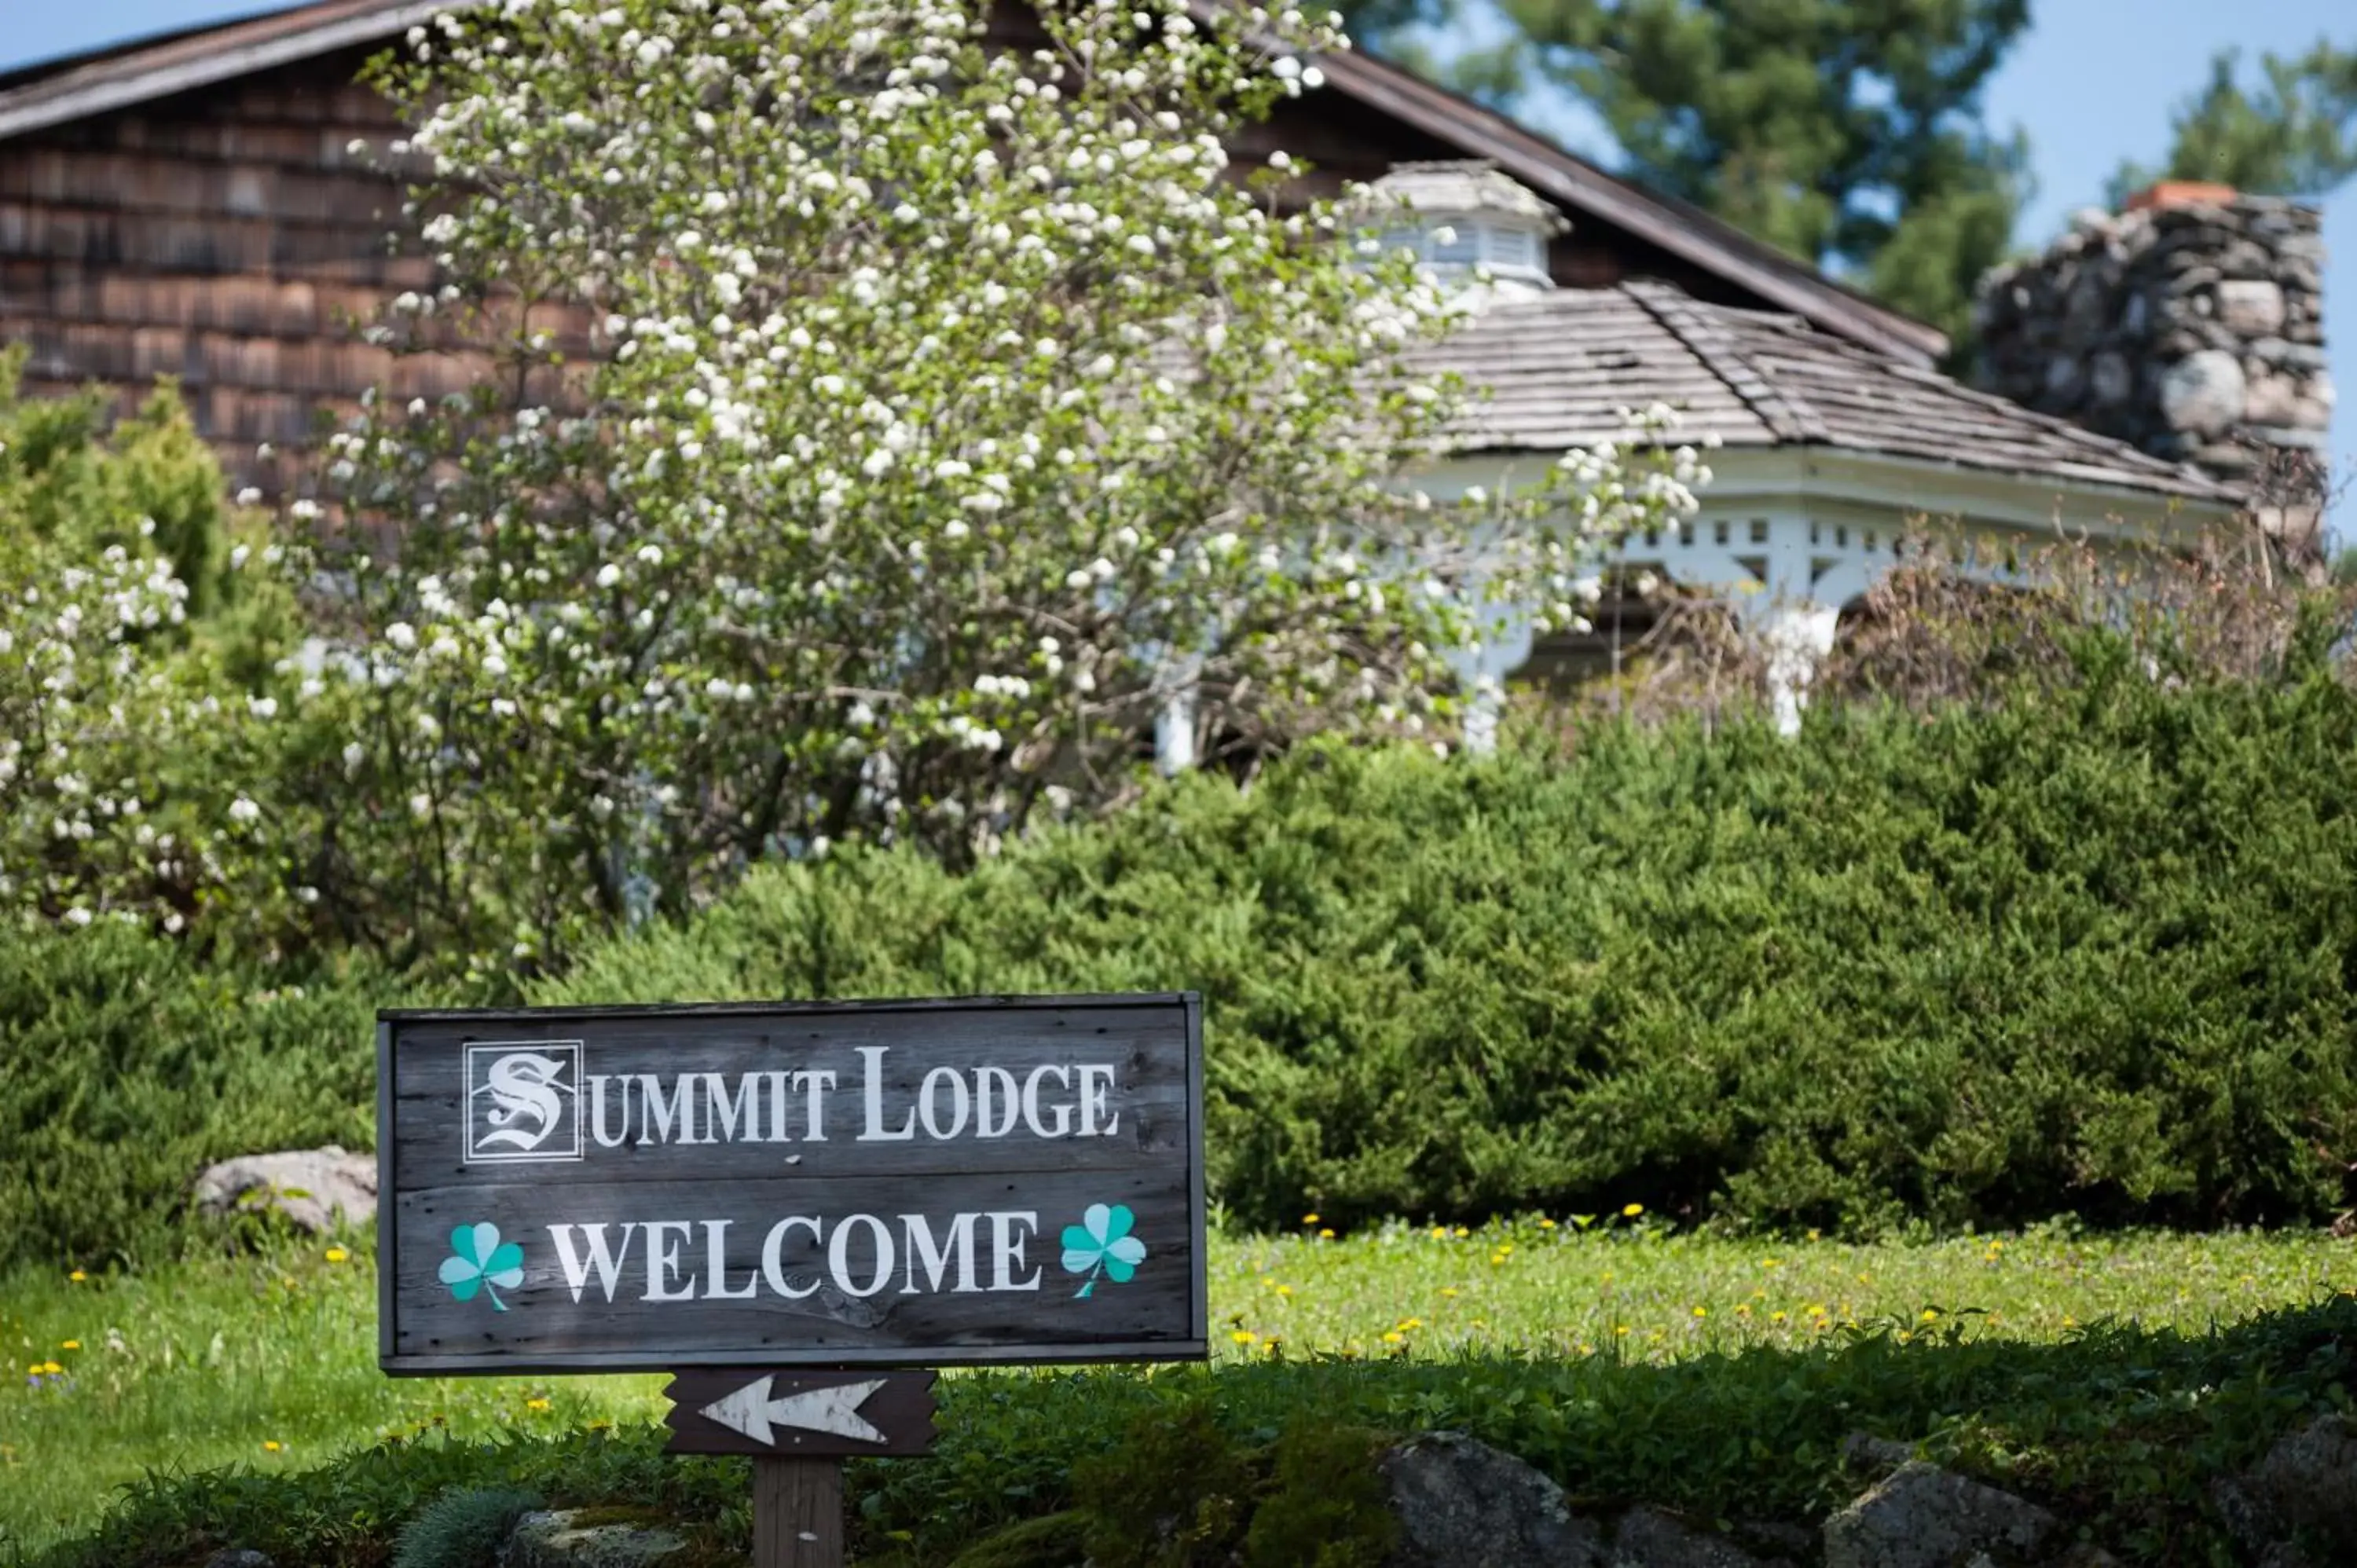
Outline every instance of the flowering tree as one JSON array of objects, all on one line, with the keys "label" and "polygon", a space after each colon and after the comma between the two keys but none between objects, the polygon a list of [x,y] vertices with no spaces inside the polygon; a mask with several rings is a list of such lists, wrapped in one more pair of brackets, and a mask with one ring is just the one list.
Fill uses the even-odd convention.
[{"label": "flowering tree", "polygon": [[1517,499],[1441,505],[1396,481],[1443,443],[1458,392],[1418,368],[1447,312],[1405,255],[1382,256],[1346,207],[1279,205],[1270,175],[1232,177],[1222,134],[1319,80],[1300,59],[1344,42],[1296,13],[1191,16],[1182,1],[1043,7],[1044,48],[988,48],[977,8],[952,3],[518,0],[416,30],[381,83],[413,112],[409,155],[432,164],[416,200],[447,285],[394,301],[379,338],[417,353],[465,341],[504,367],[467,398],[375,404],[332,442],[334,634],[348,681],[317,709],[350,735],[336,768],[294,799],[341,908],[407,902],[526,956],[646,901],[684,906],[763,856],[816,854],[849,834],[913,838],[962,860],[1049,810],[1097,807],[1135,786],[1143,737],[1177,698],[1218,745],[1261,746],[1308,727],[1418,726],[1447,703],[1449,651],[1477,632],[1488,596],[1560,596],[1588,538],[1691,504],[1674,464],[1641,477],[1594,453]]},{"label": "flowering tree", "polygon": [[1179,712],[1213,750],[1265,748],[1310,728],[1446,735],[1458,654],[1501,600],[1566,618],[1588,542],[1692,506],[1693,457],[1584,452],[1517,495],[1435,501],[1405,477],[1445,446],[1459,392],[1428,370],[1446,302],[1372,236],[1380,213],[1281,199],[1288,166],[1239,178],[1222,149],[1238,122],[1320,83],[1311,59],[1344,41],[1294,12],[1192,15],[1181,0],[1044,6],[1042,48],[999,48],[957,0],[508,1],[421,27],[379,76],[411,115],[418,214],[443,284],[395,300],[371,334],[405,355],[467,349],[496,366],[471,392],[434,403],[373,398],[320,454],[318,493],[291,506],[281,546],[239,560],[250,600],[313,618],[225,649],[174,631],[211,577],[146,529],[58,550],[12,528],[0,580],[1,900],[80,922],[113,910],[173,928],[228,909],[279,936],[370,942],[399,959],[529,963],[621,917],[697,901],[761,857],[818,854],[846,836],[918,841],[955,862],[985,853],[1039,812],[1102,809],[1135,787],[1157,717]]},{"label": "flowering tree", "polygon": [[292,608],[260,560],[245,574],[254,543],[234,539],[219,470],[168,392],[102,437],[102,402],[94,394],[39,403],[16,397],[22,353],[0,354],[0,908],[72,928],[120,918],[178,933],[227,909],[273,927],[275,876],[253,853],[262,836],[254,779],[271,774],[276,699],[252,687],[269,676],[272,622]]}]

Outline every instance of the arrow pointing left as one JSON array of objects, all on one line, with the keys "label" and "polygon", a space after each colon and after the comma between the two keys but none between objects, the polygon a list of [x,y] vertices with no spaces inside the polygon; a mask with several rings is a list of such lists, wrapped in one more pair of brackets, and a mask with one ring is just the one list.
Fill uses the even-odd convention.
[{"label": "arrow pointing left", "polygon": [[925,1370],[764,1372],[753,1368],[713,1369],[677,1372],[667,1391],[672,1452],[791,1455],[798,1456],[920,1454],[930,1450],[934,1434],[934,1373]]},{"label": "arrow pointing left", "polygon": [[784,1426],[879,1444],[887,1442],[887,1434],[858,1416],[857,1409],[887,1381],[881,1379],[815,1388],[778,1399],[771,1398],[774,1379],[766,1375],[703,1407],[700,1413],[761,1444],[775,1445],[774,1427]]}]

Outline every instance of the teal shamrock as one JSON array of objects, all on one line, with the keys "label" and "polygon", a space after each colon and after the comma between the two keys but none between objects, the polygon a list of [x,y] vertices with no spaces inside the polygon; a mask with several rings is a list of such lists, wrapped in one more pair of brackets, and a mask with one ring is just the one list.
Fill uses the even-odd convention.
[{"label": "teal shamrock", "polygon": [[1129,1234],[1135,1217],[1127,1206],[1095,1204],[1085,1209],[1082,1224],[1067,1226],[1062,1232],[1062,1265],[1068,1273],[1088,1275],[1075,1297],[1084,1299],[1091,1296],[1100,1273],[1118,1283],[1127,1283],[1147,1252],[1144,1243]]},{"label": "teal shamrock", "polygon": [[[490,1222],[458,1226],[451,1234],[452,1254],[440,1264],[439,1277],[460,1303],[471,1300],[479,1289],[488,1287],[517,1288],[523,1283],[522,1249],[515,1242],[501,1243],[500,1229]],[[488,1291],[495,1311],[508,1310],[494,1288]]]}]

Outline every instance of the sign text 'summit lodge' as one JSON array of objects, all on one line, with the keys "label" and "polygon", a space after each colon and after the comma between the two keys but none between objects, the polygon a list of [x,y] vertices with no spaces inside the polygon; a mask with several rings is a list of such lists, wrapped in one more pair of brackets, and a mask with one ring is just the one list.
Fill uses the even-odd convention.
[{"label": "sign text 'summit lodge'", "polygon": [[868,1366],[1200,1358],[1205,1352],[1200,1002],[1191,994],[928,1002],[384,1013],[380,1018],[380,1361],[391,1373],[660,1369],[698,1366]]}]

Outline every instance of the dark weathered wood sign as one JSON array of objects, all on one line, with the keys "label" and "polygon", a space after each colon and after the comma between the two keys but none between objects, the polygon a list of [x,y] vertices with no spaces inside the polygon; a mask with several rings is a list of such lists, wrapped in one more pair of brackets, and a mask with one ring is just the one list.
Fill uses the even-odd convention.
[{"label": "dark weathered wood sign", "polygon": [[811,1456],[909,1455],[929,1452],[934,1434],[933,1372],[870,1370],[748,1374],[741,1369],[706,1369],[679,1373],[663,1391],[673,1407],[664,1423],[673,1431],[665,1450],[675,1453]]},{"label": "dark weathered wood sign", "polygon": [[1206,1352],[1200,1004],[1192,994],[927,1002],[384,1012],[379,1023],[381,1365],[393,1374],[823,1368],[1200,1359]]}]

